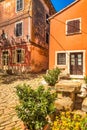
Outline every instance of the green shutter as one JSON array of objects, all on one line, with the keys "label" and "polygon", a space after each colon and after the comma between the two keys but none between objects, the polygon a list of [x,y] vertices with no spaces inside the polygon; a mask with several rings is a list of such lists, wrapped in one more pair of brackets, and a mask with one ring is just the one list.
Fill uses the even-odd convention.
[{"label": "green shutter", "polygon": [[25,49],[22,49],[21,52],[21,62],[24,63],[25,59]]},{"label": "green shutter", "polygon": [[12,50],[12,63],[16,63],[16,50]]}]

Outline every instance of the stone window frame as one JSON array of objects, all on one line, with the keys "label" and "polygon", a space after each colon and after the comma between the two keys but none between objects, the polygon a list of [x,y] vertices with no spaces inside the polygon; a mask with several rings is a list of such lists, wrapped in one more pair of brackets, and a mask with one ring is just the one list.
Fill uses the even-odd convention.
[{"label": "stone window frame", "polygon": [[[15,36],[18,37],[23,36],[23,21],[18,21],[20,22],[16,22],[15,25]],[[17,29],[17,25],[19,24],[22,23],[22,25],[21,34],[17,35],[16,33]]]},{"label": "stone window frame", "polygon": [[[56,61],[56,65],[58,65],[58,66],[66,66],[66,52],[56,52],[56,58],[55,61]],[[65,55],[65,57],[63,57],[63,59],[61,58],[61,56],[60,57],[57,56],[64,54]],[[59,58],[60,58],[60,59]],[[58,61],[59,60],[59,61]]]},{"label": "stone window frame", "polygon": [[[74,18],[76,19],[72,19],[66,20],[66,35],[70,35],[79,34],[81,33],[81,18]],[[76,21],[74,22],[79,21],[79,29],[77,28],[79,30],[75,31],[77,30],[74,30],[72,32],[68,32],[68,26],[69,22],[73,22]],[[72,28],[73,30],[73,26],[71,26]],[[76,25],[75,24],[75,26],[76,26]]]},{"label": "stone window frame", "polygon": [[17,1],[21,2],[19,1],[21,0],[16,0],[16,13],[21,12],[19,11],[23,11],[24,7],[24,0],[22,0],[22,7],[19,7],[19,10],[17,7]]}]

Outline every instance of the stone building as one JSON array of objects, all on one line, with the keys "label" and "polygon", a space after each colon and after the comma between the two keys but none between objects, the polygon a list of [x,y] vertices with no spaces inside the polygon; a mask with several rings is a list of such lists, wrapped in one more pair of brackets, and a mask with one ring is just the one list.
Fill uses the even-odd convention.
[{"label": "stone building", "polygon": [[55,13],[55,10],[50,0],[0,0],[0,69],[7,70],[8,70],[8,72],[16,73],[19,72],[31,72],[29,71],[38,72],[44,70],[46,70],[48,67],[48,55],[49,35],[49,24],[47,20],[47,18],[51,15]]}]

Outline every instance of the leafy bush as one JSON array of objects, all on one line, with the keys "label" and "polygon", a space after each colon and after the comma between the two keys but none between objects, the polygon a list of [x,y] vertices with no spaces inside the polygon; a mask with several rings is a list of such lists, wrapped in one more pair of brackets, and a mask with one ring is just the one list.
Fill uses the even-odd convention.
[{"label": "leafy bush", "polygon": [[61,72],[59,68],[55,67],[57,68],[51,69],[53,70],[48,70],[47,74],[43,76],[45,80],[48,84],[49,85],[54,86],[56,83],[58,79],[58,77],[60,73]]},{"label": "leafy bush", "polygon": [[82,115],[73,113],[71,112],[60,112],[58,116],[57,116],[55,121],[53,122],[52,126],[52,130],[87,130],[87,116],[83,117]]},{"label": "leafy bush", "polygon": [[84,117],[81,122],[81,130],[87,130],[87,117]]},{"label": "leafy bush", "polygon": [[56,93],[50,93],[50,89],[46,89],[42,86],[40,86],[35,90],[33,89],[29,86],[25,84],[23,85],[19,85],[15,88],[17,89],[17,94],[19,98],[20,103],[21,104],[16,107],[16,110],[19,118],[22,120],[29,130],[39,130],[43,128],[48,122],[47,118],[46,117],[51,114],[55,111],[54,102],[54,101],[56,97]]}]

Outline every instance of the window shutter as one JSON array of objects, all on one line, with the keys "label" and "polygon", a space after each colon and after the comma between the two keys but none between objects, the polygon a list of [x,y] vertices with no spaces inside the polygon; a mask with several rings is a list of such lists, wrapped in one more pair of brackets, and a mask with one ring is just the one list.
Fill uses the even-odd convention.
[{"label": "window shutter", "polygon": [[16,27],[14,27],[14,34],[16,37]]},{"label": "window shutter", "polygon": [[12,50],[12,63],[16,63],[16,50]]},{"label": "window shutter", "polygon": [[22,49],[21,52],[21,62],[24,63],[25,59],[25,49]]},{"label": "window shutter", "polygon": [[71,34],[75,33],[80,32],[80,20],[78,18],[77,20],[69,21],[67,23],[67,34]]},{"label": "window shutter", "polygon": [[74,27],[75,25],[75,30],[73,31],[77,32],[75,31],[79,32],[80,30],[80,20],[75,20],[74,25],[75,23]]},{"label": "window shutter", "polygon": [[67,22],[67,32],[68,34],[71,33],[73,28],[72,27],[72,21],[68,21],[70,22]]},{"label": "window shutter", "polygon": [[20,23],[19,26],[19,35],[22,35],[22,23]]}]

